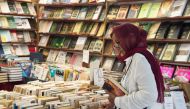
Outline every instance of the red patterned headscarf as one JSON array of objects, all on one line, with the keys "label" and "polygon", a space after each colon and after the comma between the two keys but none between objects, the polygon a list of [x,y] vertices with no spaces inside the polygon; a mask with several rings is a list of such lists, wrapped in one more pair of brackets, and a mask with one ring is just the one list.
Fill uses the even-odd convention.
[{"label": "red patterned headscarf", "polygon": [[157,102],[161,103],[164,102],[164,87],[163,76],[162,76],[158,60],[147,50],[147,42],[146,40],[147,36],[147,32],[144,30],[139,28],[134,25],[127,23],[125,24],[124,24],[117,26],[113,28],[112,33],[119,42],[119,44],[124,51],[125,51],[125,55],[121,56],[121,55],[118,56],[120,61],[121,60],[123,61],[127,58],[135,54],[135,53],[139,53],[145,56],[151,66],[151,68],[152,70],[156,81],[158,93],[158,97]]}]

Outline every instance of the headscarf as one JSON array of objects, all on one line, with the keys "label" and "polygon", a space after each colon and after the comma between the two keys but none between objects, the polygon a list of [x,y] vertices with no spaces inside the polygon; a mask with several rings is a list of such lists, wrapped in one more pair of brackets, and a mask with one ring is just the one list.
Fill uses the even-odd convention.
[{"label": "headscarf", "polygon": [[139,53],[145,56],[145,57],[148,61],[151,66],[152,71],[154,75],[157,87],[158,95],[157,102],[161,103],[164,102],[164,87],[163,76],[162,76],[158,60],[147,50],[147,44],[146,40],[147,36],[147,32],[144,30],[139,28],[134,25],[127,23],[120,25],[113,28],[112,31],[112,35],[113,33],[119,42],[119,44],[121,47],[125,52],[125,53],[123,56],[119,55],[118,58],[123,61],[127,58],[135,54],[135,53]]}]

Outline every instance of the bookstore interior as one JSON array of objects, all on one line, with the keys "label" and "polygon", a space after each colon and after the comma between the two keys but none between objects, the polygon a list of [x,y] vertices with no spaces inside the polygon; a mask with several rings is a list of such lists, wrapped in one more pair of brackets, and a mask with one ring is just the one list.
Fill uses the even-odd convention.
[{"label": "bookstore interior", "polygon": [[[124,71],[126,67],[126,63],[119,60],[116,55],[113,48],[115,46],[111,37],[113,28],[126,23],[130,23],[147,32],[147,50],[153,54],[158,61],[164,83],[164,101],[162,106],[150,109],[190,109],[190,0],[0,0],[0,109],[111,109],[106,107],[110,102],[110,91],[112,87],[103,88],[105,81],[109,81],[119,89],[125,93],[121,96],[128,96],[127,91],[119,84],[124,75]],[[141,108],[121,108],[122,109],[143,109]]]}]

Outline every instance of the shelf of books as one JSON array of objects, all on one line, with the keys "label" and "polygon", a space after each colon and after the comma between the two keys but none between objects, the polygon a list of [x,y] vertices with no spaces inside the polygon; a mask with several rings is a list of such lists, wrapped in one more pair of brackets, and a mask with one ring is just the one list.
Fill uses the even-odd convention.
[{"label": "shelf of books", "polygon": [[[84,50],[88,50],[91,59],[98,58],[96,59],[101,60],[103,44],[103,37],[106,26],[105,19],[106,12],[105,1],[103,0],[99,0],[96,2],[83,0],[79,2],[79,0],[75,0],[68,2],[53,2],[43,1],[39,0],[39,14],[38,18],[39,22],[39,31],[38,29],[39,39],[38,48],[44,55],[47,59],[48,62],[56,62],[56,55],[58,59],[59,58],[59,54],[61,54],[65,53],[67,55],[62,55],[70,58],[71,62],[69,61],[64,61],[69,64],[76,62],[72,62],[72,60],[78,60],[79,63],[78,63],[80,67],[82,64],[82,54]],[[51,57],[55,57],[51,59],[48,58]]]},{"label": "shelf of books", "polygon": [[[113,63],[115,58],[113,54],[112,47],[112,42],[110,36],[111,28],[119,24],[127,22],[132,23],[144,29],[148,32],[147,42],[148,44],[148,48],[156,57],[159,61],[161,66],[162,72],[164,76],[168,75],[167,72],[170,72],[171,78],[176,77],[184,76],[187,81],[179,81],[187,83],[190,79],[187,75],[190,70],[189,66],[190,64],[190,27],[189,29],[190,23],[189,24],[190,16],[190,1],[186,0],[170,0],[172,1],[165,0],[162,1],[153,1],[155,2],[147,1],[139,2],[129,1],[125,1],[114,3],[109,3],[108,9],[107,20],[107,28],[106,32],[104,36],[104,50],[103,54],[104,58],[103,60],[109,60],[109,63]],[[172,66],[174,72],[169,71]],[[111,70],[113,66],[108,69]]]},{"label": "shelf of books", "polygon": [[36,40],[37,35],[36,32],[37,32],[36,25],[36,17],[37,15],[34,4],[31,0],[1,0],[0,3],[0,52],[1,58],[6,59],[7,63],[5,62],[1,62],[0,69],[1,67],[0,74],[1,81],[0,81],[2,88],[9,90],[13,90],[12,89],[15,84],[21,84],[22,82],[22,70],[20,66],[15,66],[7,65],[8,61],[14,60],[15,61],[20,62],[24,60],[30,60],[30,52],[35,52]]}]

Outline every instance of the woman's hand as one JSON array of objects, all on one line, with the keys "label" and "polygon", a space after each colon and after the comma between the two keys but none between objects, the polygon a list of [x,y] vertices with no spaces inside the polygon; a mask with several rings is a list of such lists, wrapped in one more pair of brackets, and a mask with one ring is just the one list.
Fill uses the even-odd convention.
[{"label": "woman's hand", "polygon": [[115,95],[109,92],[108,93],[109,95],[108,100],[109,98],[109,103],[106,107],[106,109],[113,109],[115,105],[114,100],[115,102],[115,98],[116,96]]}]

